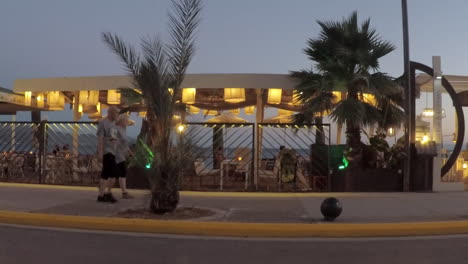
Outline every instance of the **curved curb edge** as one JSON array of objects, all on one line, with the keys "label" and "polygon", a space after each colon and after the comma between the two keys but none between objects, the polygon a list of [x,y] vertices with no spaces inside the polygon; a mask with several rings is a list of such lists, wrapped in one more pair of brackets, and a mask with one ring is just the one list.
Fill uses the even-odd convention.
[{"label": "curved curb edge", "polygon": [[148,233],[179,235],[207,236],[242,237],[270,237],[283,238],[302,237],[384,237],[407,236],[422,236],[468,234],[468,221],[424,222],[407,223],[335,224],[298,224],[262,223],[209,222],[153,220],[79,216],[61,215],[4,211],[0,211],[0,223],[47,227],[83,229],[92,230],[125,232]]}]

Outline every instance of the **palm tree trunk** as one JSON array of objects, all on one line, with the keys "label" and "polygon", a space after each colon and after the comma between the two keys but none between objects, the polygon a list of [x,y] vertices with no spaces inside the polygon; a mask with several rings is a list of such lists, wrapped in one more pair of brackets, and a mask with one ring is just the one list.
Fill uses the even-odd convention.
[{"label": "palm tree trunk", "polygon": [[325,136],[323,126],[323,117],[316,117],[315,120],[316,129],[315,142],[318,145],[324,145],[325,143]]},{"label": "palm tree trunk", "polygon": [[[346,172],[345,179],[345,191],[353,191],[354,180],[356,171],[356,168],[358,168],[361,162],[361,148],[362,150],[361,141],[361,127],[359,123],[352,120],[348,120],[346,124],[347,128],[346,129],[346,157],[349,162],[349,167]],[[353,99],[358,100],[358,91],[357,87],[352,86],[348,88],[348,99]]]},{"label": "palm tree trunk", "polygon": [[171,174],[174,172],[169,168],[161,164],[160,168],[156,168],[160,171],[160,177],[157,178],[158,182],[151,187],[151,195],[150,208],[152,212],[159,214],[163,214],[168,212],[172,212],[176,209],[180,199],[178,187],[178,178]]}]

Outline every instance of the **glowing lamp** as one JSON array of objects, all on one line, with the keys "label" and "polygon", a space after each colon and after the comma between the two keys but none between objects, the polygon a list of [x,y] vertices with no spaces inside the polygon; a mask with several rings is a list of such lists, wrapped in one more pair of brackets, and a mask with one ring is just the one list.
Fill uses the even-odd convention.
[{"label": "glowing lamp", "polygon": [[371,94],[364,93],[362,99],[362,101],[371,105],[376,106],[377,104],[377,102],[375,96]]},{"label": "glowing lamp", "polygon": [[302,101],[301,103],[300,97],[302,93],[303,92],[299,92],[295,90],[293,92],[292,101],[292,105],[301,105]]},{"label": "glowing lamp", "polygon": [[224,88],[224,101],[230,103],[240,103],[245,101],[245,89],[243,88]]},{"label": "glowing lamp", "polygon": [[[434,115],[434,110],[431,108],[424,108],[423,112],[420,114],[424,117],[433,117]],[[441,117],[444,118],[446,117],[445,109],[441,109]]]},{"label": "glowing lamp", "polygon": [[[108,90],[107,95],[107,103],[110,104],[115,104],[117,105],[121,103],[121,95],[120,91],[116,90]],[[81,100],[80,103],[82,103]]]},{"label": "glowing lamp", "polygon": [[421,140],[421,144],[422,142],[423,144],[428,142],[429,141],[429,137],[426,135],[424,135]]},{"label": "glowing lamp", "polygon": [[32,92],[30,91],[26,91],[24,94],[24,102],[25,106],[31,106],[31,100]]},{"label": "glowing lamp", "polygon": [[267,103],[272,104],[279,104],[281,103],[282,93],[282,89],[280,88],[269,88],[268,90],[268,94]]},{"label": "glowing lamp", "polygon": [[343,99],[342,92],[337,91],[333,91],[332,93],[334,97],[335,98],[331,101],[335,104],[336,104],[342,100]]},{"label": "glowing lamp", "polygon": [[63,94],[59,91],[52,91],[47,94],[47,98],[48,108],[50,110],[64,110],[65,103],[65,99]]},{"label": "glowing lamp", "polygon": [[93,119],[97,119],[102,118],[101,112],[101,108],[100,103],[97,103],[96,107],[96,111],[93,113],[88,113],[88,118]]},{"label": "glowing lamp", "polygon": [[36,103],[38,108],[43,108],[44,106],[44,95],[41,93],[39,93],[36,97]]},{"label": "glowing lamp", "polygon": [[80,91],[79,94],[79,103],[83,104],[84,105],[97,105],[99,101],[99,91],[95,90],[92,90],[88,91]]},{"label": "glowing lamp", "polygon": [[236,115],[240,114],[240,109],[239,108],[235,109],[232,109],[228,111],[233,114],[238,114]]},{"label": "glowing lamp", "polygon": [[182,91],[182,103],[189,104],[193,104],[195,103],[196,93],[196,88],[183,88]]},{"label": "glowing lamp", "polygon": [[177,126],[177,130],[179,133],[183,133],[185,129],[185,126],[181,124]]},{"label": "glowing lamp", "polygon": [[244,110],[244,111],[246,115],[250,115],[254,114],[255,110],[255,106],[247,106],[249,107],[245,107]]}]

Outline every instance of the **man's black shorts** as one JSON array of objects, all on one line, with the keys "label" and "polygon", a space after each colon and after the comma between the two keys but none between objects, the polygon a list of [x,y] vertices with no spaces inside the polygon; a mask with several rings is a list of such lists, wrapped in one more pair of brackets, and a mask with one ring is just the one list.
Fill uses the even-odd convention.
[{"label": "man's black shorts", "polygon": [[117,176],[124,178],[126,177],[126,162],[124,161],[125,162],[121,162],[117,164],[117,165],[119,171],[119,175]]},{"label": "man's black shorts", "polygon": [[119,172],[115,159],[115,155],[114,155],[110,153],[106,153],[103,157],[102,163],[103,167],[102,169],[101,176],[102,179],[115,178],[119,177]]}]

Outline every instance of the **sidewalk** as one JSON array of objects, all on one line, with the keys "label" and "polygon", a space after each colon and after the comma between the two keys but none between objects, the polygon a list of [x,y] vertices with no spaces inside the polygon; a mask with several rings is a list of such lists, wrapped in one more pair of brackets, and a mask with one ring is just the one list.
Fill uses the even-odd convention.
[{"label": "sidewalk", "polygon": [[[408,222],[457,221],[468,220],[468,192],[440,193],[314,193],[307,194],[213,193],[181,192],[181,206],[192,207],[205,207],[219,209],[220,213],[210,221],[222,222],[267,223],[321,223],[320,203],[324,198],[332,196],[336,197],[342,202],[343,212],[335,223],[389,223]],[[0,211],[7,211],[86,216],[110,217],[123,210],[145,206],[147,192],[139,190],[131,191],[135,198],[131,200],[120,200],[117,204],[96,203],[96,190],[92,188],[73,187],[69,189],[58,186],[41,186],[0,183]],[[119,190],[114,192],[119,199]]]}]

